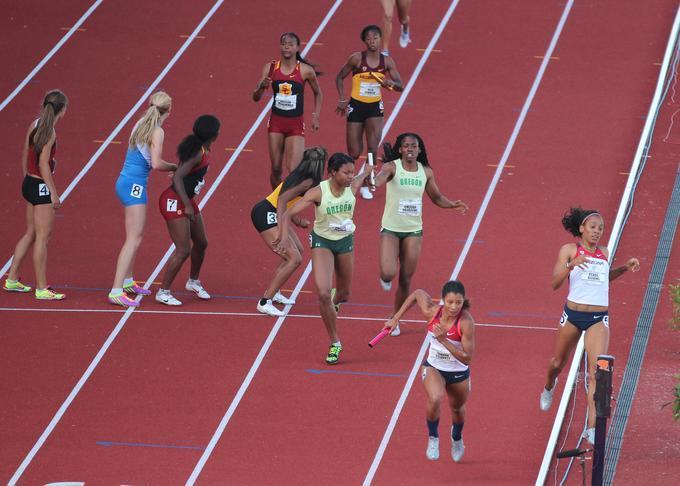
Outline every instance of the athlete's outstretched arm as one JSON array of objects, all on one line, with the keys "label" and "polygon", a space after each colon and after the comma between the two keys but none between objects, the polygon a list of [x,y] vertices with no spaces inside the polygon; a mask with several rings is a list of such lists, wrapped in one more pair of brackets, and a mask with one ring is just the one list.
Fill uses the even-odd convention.
[{"label": "athlete's outstretched arm", "polygon": [[408,296],[400,308],[388,322],[384,325],[392,331],[398,324],[399,320],[416,302],[424,316],[429,320],[437,313],[438,305],[433,302],[431,296],[421,289],[418,289]]},{"label": "athlete's outstretched arm", "polygon": [[255,90],[253,91],[252,96],[253,101],[258,102],[261,98],[264,92],[271,84],[272,80],[269,74],[272,63],[267,63],[263,68],[262,72],[262,76]]},{"label": "athlete's outstretched arm", "polygon": [[469,208],[467,204],[460,200],[451,201],[441,193],[435,181],[434,174],[430,167],[425,167],[425,171],[427,178],[426,186],[425,189],[432,202],[436,205],[443,208],[450,208],[458,210],[465,215]]}]

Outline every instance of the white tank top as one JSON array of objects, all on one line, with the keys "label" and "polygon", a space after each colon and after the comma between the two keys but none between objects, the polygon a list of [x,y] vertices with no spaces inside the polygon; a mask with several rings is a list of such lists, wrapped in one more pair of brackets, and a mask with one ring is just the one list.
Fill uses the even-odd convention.
[{"label": "white tank top", "polygon": [[[430,343],[427,361],[435,368],[442,371],[453,372],[467,371],[469,367],[454,357],[452,353],[437,339],[432,331],[435,325],[440,321],[443,308],[441,305],[438,311],[428,324],[428,336]],[[451,328],[447,331],[446,336],[448,342],[458,349],[462,349],[460,325],[460,320],[462,316],[462,311],[457,317]]]},{"label": "white tank top", "polygon": [[577,255],[585,255],[587,259],[586,269],[582,269],[576,266],[570,271],[569,278],[569,289],[568,300],[575,303],[608,307],[609,272],[610,266],[606,256],[598,247],[594,253],[588,251],[577,243]]}]

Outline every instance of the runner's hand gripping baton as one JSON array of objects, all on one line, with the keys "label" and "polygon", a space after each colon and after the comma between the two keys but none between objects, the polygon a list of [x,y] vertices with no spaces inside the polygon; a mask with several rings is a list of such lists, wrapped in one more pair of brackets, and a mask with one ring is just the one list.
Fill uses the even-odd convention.
[{"label": "runner's hand gripping baton", "polygon": [[367,162],[369,166],[371,169],[371,174],[369,178],[369,183],[370,189],[371,191],[375,191],[375,176],[373,170],[374,166],[373,153],[369,152],[367,154]]},{"label": "runner's hand gripping baton", "polygon": [[372,348],[376,345],[385,337],[390,334],[391,330],[389,327],[384,327],[368,344],[368,346]]}]

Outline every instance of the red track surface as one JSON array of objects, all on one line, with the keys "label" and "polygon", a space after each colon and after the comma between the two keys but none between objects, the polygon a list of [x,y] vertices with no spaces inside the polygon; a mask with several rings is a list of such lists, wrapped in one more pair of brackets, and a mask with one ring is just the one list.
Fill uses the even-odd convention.
[{"label": "red track surface", "polygon": [[[574,7],[531,109],[460,275],[472,298],[478,323],[528,325],[535,329],[479,327],[463,463],[450,462],[444,437],[440,463],[426,461],[422,393],[415,382],[374,481],[379,484],[493,483],[526,484],[534,480],[554,415],[541,415],[536,403],[553,340],[553,328],[564,296],[548,291],[548,276],[557,248],[569,238],[558,225],[562,212],[572,203],[598,208],[612,222],[635,147],[647,111],[676,1],[660,0],[642,10],[635,1],[580,2]],[[261,316],[134,314],[23,475],[25,485],[67,480],[115,484],[177,484],[188,478],[271,329],[272,319]],[[424,336],[420,324],[406,325],[403,336],[369,350],[366,344],[381,324],[375,321],[341,320],[342,364],[332,369],[401,376],[315,374],[305,370],[324,369],[325,335],[319,319],[288,317],[200,476],[199,484],[363,482]],[[461,1],[387,138],[407,129],[424,135],[441,190],[470,204],[473,214],[463,217],[426,204],[424,249],[414,285],[435,292],[450,275],[506,143],[563,8],[562,2]],[[103,3],[76,35],[0,115],[0,132],[8,154],[0,204],[10,230],[0,245],[3,262],[11,253],[23,221],[23,202],[18,198],[20,140],[44,89],[58,85],[72,98],[68,113],[60,125],[58,186],[63,190],[92,154],[153,80],[213,2],[173,2],[171,9],[130,2]],[[224,128],[213,153],[212,181],[262,108],[248,99],[262,63],[275,56],[279,30],[293,30],[307,40],[333,3],[329,1],[276,4],[263,0],[223,5],[160,85],[174,97],[173,113],[166,125],[166,157],[198,113],[211,112],[222,118]],[[2,311],[0,368],[4,369],[0,402],[0,477],[10,478],[123,314]],[[52,237],[49,275],[54,286],[71,285],[66,302],[41,305],[25,295],[0,295],[0,308],[110,309],[104,301],[122,236],[122,211],[112,191],[129,131],[129,123],[65,202]],[[217,298],[200,303],[187,296],[182,311],[251,312],[276,262],[250,226],[249,208],[267,192],[268,161],[264,126],[260,127],[204,210],[211,245],[201,280]],[[621,373],[653,256],[660,227],[677,163],[662,158],[648,168],[618,254],[640,256],[644,271],[617,281],[612,290],[613,353]],[[334,75],[350,53],[361,47],[357,37],[362,25],[380,20],[379,5],[345,0],[308,55],[326,72],[321,82],[326,98],[320,133],[307,136],[308,145],[321,143],[333,151],[344,149],[344,122],[332,114],[335,103]],[[382,197],[357,209],[356,272],[351,303],[342,307],[342,317],[386,317],[393,298],[377,286],[377,232]],[[17,70],[0,76],[0,88],[8,93],[63,33],[67,20],[53,28],[9,37],[25,55],[16,60]],[[651,452],[641,458],[625,448],[632,443],[655,451],[647,420],[630,423],[636,437],[625,442],[616,483],[637,484],[633,462],[643,460],[647,471],[664,467]],[[153,201],[145,239],[137,263],[138,279],[149,275],[170,243]],[[450,2],[439,0],[413,4],[415,47],[424,49]],[[402,76],[408,81],[422,52],[393,49]],[[297,314],[317,314],[313,283],[308,281],[293,310]],[[100,441],[196,447],[191,449],[96,445]],[[83,2],[61,10],[65,19],[77,19],[90,4]],[[150,186],[152,202],[168,180],[156,173]],[[668,355],[656,350],[656,330],[644,366]],[[146,298],[142,310],[169,310]],[[662,393],[643,384],[637,396]],[[669,314],[668,302],[658,309],[659,321]],[[443,412],[441,432],[445,438],[449,416]],[[386,102],[388,114],[397,98],[393,94]]]}]

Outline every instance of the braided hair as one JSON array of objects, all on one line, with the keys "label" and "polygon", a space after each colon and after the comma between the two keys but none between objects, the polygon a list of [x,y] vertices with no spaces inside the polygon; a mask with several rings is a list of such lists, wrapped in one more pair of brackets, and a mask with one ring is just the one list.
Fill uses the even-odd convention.
[{"label": "braided hair", "polygon": [[387,162],[400,159],[401,155],[399,151],[405,138],[411,137],[417,140],[419,148],[419,153],[416,160],[424,166],[429,166],[425,144],[421,137],[417,134],[408,132],[399,135],[392,146],[389,142],[383,143],[383,161]]}]

